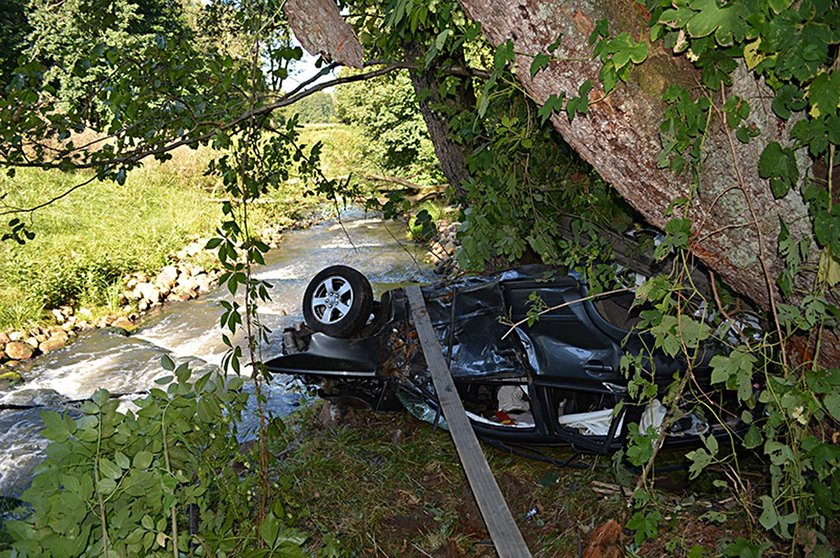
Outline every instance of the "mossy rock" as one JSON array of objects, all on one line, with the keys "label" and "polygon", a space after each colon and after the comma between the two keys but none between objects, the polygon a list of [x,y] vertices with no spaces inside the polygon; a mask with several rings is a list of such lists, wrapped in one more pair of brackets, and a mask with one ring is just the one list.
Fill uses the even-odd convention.
[{"label": "mossy rock", "polygon": [[0,390],[7,389],[11,387],[24,381],[23,377],[18,372],[6,369],[0,369]]}]

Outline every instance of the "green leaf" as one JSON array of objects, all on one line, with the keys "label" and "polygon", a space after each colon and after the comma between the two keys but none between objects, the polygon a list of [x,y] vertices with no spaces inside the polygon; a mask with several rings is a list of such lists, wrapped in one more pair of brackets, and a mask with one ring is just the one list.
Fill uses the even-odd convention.
[{"label": "green leaf", "polygon": [[161,365],[165,370],[169,371],[173,371],[175,367],[174,362],[168,354],[163,354],[160,359]]},{"label": "green leaf", "polygon": [[152,453],[148,451],[142,450],[135,455],[133,464],[135,468],[143,470],[148,468],[152,463],[154,457]]},{"label": "green leaf", "polygon": [[114,479],[110,478],[101,478],[97,486],[98,490],[107,495],[111,494],[116,488],[116,483]]},{"label": "green leaf", "polygon": [[99,468],[100,474],[103,478],[118,479],[122,476],[122,472],[121,468],[107,458],[103,457],[99,459]]},{"label": "green leaf", "polygon": [[692,463],[689,467],[690,479],[694,479],[709,465],[713,462],[713,457],[709,452],[704,449],[698,449],[689,452],[684,456]]},{"label": "green leaf", "polygon": [[494,54],[494,70],[498,72],[504,69],[514,58],[514,46],[512,41],[509,39],[498,46]]},{"label": "green leaf", "polygon": [[828,412],[835,420],[840,421],[840,393],[832,393],[825,396],[823,400],[823,404]]},{"label": "green leaf", "polygon": [[817,118],[822,115],[826,115],[834,113],[840,105],[840,72],[834,71],[821,73],[814,78],[807,90],[807,94],[811,107],[809,113],[812,117]]},{"label": "green leaf", "polygon": [[769,0],[768,4],[775,14],[780,14],[789,8],[793,1],[794,0]]},{"label": "green leaf", "polygon": [[104,389],[97,389],[92,396],[91,399],[98,407],[102,407],[109,401],[110,395],[108,391]]},{"label": "green leaf", "polygon": [[538,53],[534,58],[530,67],[530,74],[532,78],[549,64],[551,57],[544,53]]},{"label": "green leaf", "polygon": [[764,494],[760,499],[762,507],[762,511],[759,517],[759,521],[766,530],[770,530],[778,524],[778,515],[774,504],[772,498]]},{"label": "green leaf", "polygon": [[728,389],[737,389],[739,401],[749,400],[752,395],[752,374],[756,358],[743,347],[738,347],[728,355],[715,355],[709,363],[712,368],[711,383],[724,383]]},{"label": "green leaf", "polygon": [[127,456],[121,451],[117,450],[115,453],[115,462],[121,469],[126,470],[130,468],[131,464]]},{"label": "green leaf", "polygon": [[42,411],[41,417],[45,427],[41,432],[42,437],[55,442],[64,442],[72,432],[69,428],[63,416],[53,411]]},{"label": "green leaf", "polygon": [[761,432],[755,425],[751,425],[746,434],[744,438],[744,447],[748,449],[753,449],[761,445],[764,440]]},{"label": "green leaf", "polygon": [[771,190],[777,199],[785,196],[798,179],[799,173],[792,149],[782,148],[778,142],[771,142],[764,149],[759,160],[759,174],[761,178],[770,179]]},{"label": "green leaf", "polygon": [[174,372],[179,383],[186,383],[190,379],[191,375],[191,371],[189,367],[189,364],[185,362],[177,367]]},{"label": "green leaf", "polygon": [[450,29],[445,29],[439,33],[436,38],[434,44],[437,51],[442,51],[446,41],[450,33]]},{"label": "green leaf", "polygon": [[695,0],[689,3],[691,9],[697,12],[686,24],[686,30],[691,37],[697,38],[707,36],[716,30],[727,18],[726,12],[718,7],[715,0]]},{"label": "green leaf", "polygon": [[262,539],[270,548],[274,548],[277,541],[278,535],[282,527],[282,525],[274,513],[270,512],[265,517],[262,523],[259,527],[259,532]]},{"label": "green leaf", "polygon": [[563,109],[564,94],[557,95],[551,94],[548,98],[538,112],[542,122],[545,122],[554,112],[558,112]]}]

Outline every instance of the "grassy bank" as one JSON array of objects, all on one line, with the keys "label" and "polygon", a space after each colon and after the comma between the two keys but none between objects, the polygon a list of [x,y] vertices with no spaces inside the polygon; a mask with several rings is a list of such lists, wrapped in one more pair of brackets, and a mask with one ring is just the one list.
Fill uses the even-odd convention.
[{"label": "grassy bank", "polygon": [[[164,164],[150,163],[130,174],[124,186],[111,182],[93,182],[39,210],[27,220],[36,237],[22,247],[13,242],[0,242],[0,330],[22,327],[43,321],[45,310],[67,304],[87,307],[97,314],[117,311],[122,277],[131,272],[155,272],[168,263],[174,253],[194,238],[212,234],[219,222],[222,191],[215,178],[204,176],[205,165],[214,155],[210,149],[177,151],[173,159]],[[0,191],[7,194],[3,201],[9,207],[25,208],[34,206],[56,197],[88,178],[86,174],[24,169],[13,178],[1,175]],[[251,215],[253,230],[261,231],[271,226],[289,226],[322,202],[316,198],[303,196],[304,185],[294,183],[269,193],[268,202],[256,205]],[[333,165],[340,172],[339,161]]]},{"label": "grassy bank", "polygon": [[[312,549],[339,546],[339,556],[470,557],[496,555],[461,468],[449,434],[404,413],[378,413],[351,410],[339,423],[326,426],[318,419],[319,404],[301,413],[285,434],[285,446],[277,471],[288,510],[302,529],[312,534],[309,543]],[[632,474],[621,480],[614,471],[609,457],[584,457],[576,461],[583,469],[563,468],[505,453],[484,445],[485,454],[514,517],[534,557],[564,557],[581,555],[594,531],[612,518],[624,525],[628,499],[637,478]],[[671,474],[660,473],[656,493],[667,516],[657,537],[637,546],[631,535],[618,529],[616,543],[625,548],[626,556],[716,556],[730,543],[749,532],[748,523],[734,500],[713,487],[713,471],[690,483],[685,469]],[[547,454],[560,461],[574,456],[568,450],[552,450]],[[607,544],[597,556],[613,556]]]}]

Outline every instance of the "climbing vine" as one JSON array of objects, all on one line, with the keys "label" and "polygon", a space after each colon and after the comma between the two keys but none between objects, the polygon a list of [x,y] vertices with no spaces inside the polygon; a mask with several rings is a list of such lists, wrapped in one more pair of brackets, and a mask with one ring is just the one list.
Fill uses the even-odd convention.
[{"label": "climbing vine", "polygon": [[[662,147],[657,163],[678,174],[690,171],[695,180],[702,171],[702,147],[711,125],[723,125],[733,150],[762,133],[748,119],[753,108],[748,100],[729,93],[737,72],[745,68],[773,91],[772,110],[779,119],[794,121],[787,144],[771,142],[763,149],[757,169],[775,198],[782,198],[796,188],[808,206],[814,242],[792,238],[788,224],[782,223],[777,247],[786,265],[779,277],[768,277],[769,284],[780,291],[784,301],[770,308],[767,331],[750,331],[743,320],[731,318],[732,304],[724,304],[715,289],[715,300],[708,299],[688,280],[683,264],[667,279],[656,278],[638,292],[637,302],[652,308],[643,312],[641,328],[651,334],[655,349],[682,356],[688,365],[684,375],[674,381],[665,398],[670,417],[679,415],[679,402],[698,395],[693,375],[698,343],[713,337],[730,348],[710,361],[712,383],[734,396],[745,410],[740,418],[749,428],[744,438],[725,448],[709,437],[703,447],[688,454],[693,478],[713,464],[728,471],[728,481],[716,481],[736,494],[751,521],[789,543],[791,551],[812,555],[831,555],[829,522],[840,507],[839,451],[834,438],[840,416],[840,368],[826,368],[819,358],[824,330],[837,325],[836,286],[840,280],[838,251],[840,224],[834,169],[840,126],[840,72],[838,68],[839,20],[837,3],[807,0],[795,4],[787,1],[741,0],[720,4],[712,0],[649,1],[651,39],[688,58],[702,73],[702,88],[693,91],[672,85],[663,95],[667,108],[660,128]],[[754,499],[746,490],[735,450],[737,442],[762,454],[770,478],[767,492]],[[637,511],[627,525],[637,533],[636,543],[655,535],[661,513],[649,492],[635,493]],[[656,453],[656,434],[631,429],[631,444],[626,455],[632,463],[650,465]],[[694,242],[690,221],[675,218],[668,225],[666,242],[678,250],[680,261],[687,262]],[[633,389],[645,399],[656,395],[639,363],[625,362]],[[740,539],[725,550],[731,556],[758,555],[766,548],[760,537],[755,541]],[[615,84],[611,67],[617,57],[605,59],[603,47],[595,53],[604,64],[601,76],[607,91]],[[744,189],[736,167],[731,178],[738,188]],[[700,410],[721,412],[698,398]],[[796,354],[790,351],[794,337],[801,348]],[[639,63],[645,58],[640,48],[632,62]],[[807,154],[810,169],[801,164]]]}]

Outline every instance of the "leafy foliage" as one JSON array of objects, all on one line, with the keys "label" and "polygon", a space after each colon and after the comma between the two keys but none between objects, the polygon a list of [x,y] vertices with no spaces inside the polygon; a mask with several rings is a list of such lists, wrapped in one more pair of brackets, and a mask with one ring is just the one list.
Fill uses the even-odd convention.
[{"label": "leafy foliage", "polygon": [[255,492],[254,477],[242,476],[230,464],[232,458],[248,464],[253,457],[241,454],[236,436],[236,427],[249,397],[240,378],[226,379],[218,372],[208,372],[193,380],[193,372],[184,364],[177,366],[166,356],[162,365],[171,373],[158,379],[149,396],[136,402],[136,411],[120,412],[118,400],[111,399],[103,389],[95,393],[92,400],[83,404],[78,418],[50,411],[43,413],[45,428],[42,434],[50,441],[47,460],[41,465],[30,489],[22,496],[33,512],[25,519],[6,524],[18,556],[78,556],[96,554],[168,556],[201,548],[204,553],[230,552],[243,547],[266,545],[242,556],[297,556],[305,537],[283,525],[283,513],[271,513],[258,530],[249,518]]},{"label": "leafy foliage", "polygon": [[325,92],[319,91],[297,102],[291,109],[288,109],[284,112],[290,117],[297,115],[299,124],[318,124],[331,122],[334,114],[334,106],[333,95]]},{"label": "leafy foliage", "polygon": [[[368,156],[374,164],[389,174],[399,173],[416,182],[441,181],[433,146],[429,137],[407,72],[403,71],[369,81],[346,84],[337,87],[335,94],[335,115],[340,122],[360,127],[372,147]],[[342,75],[353,75],[349,70],[344,70]]]}]

